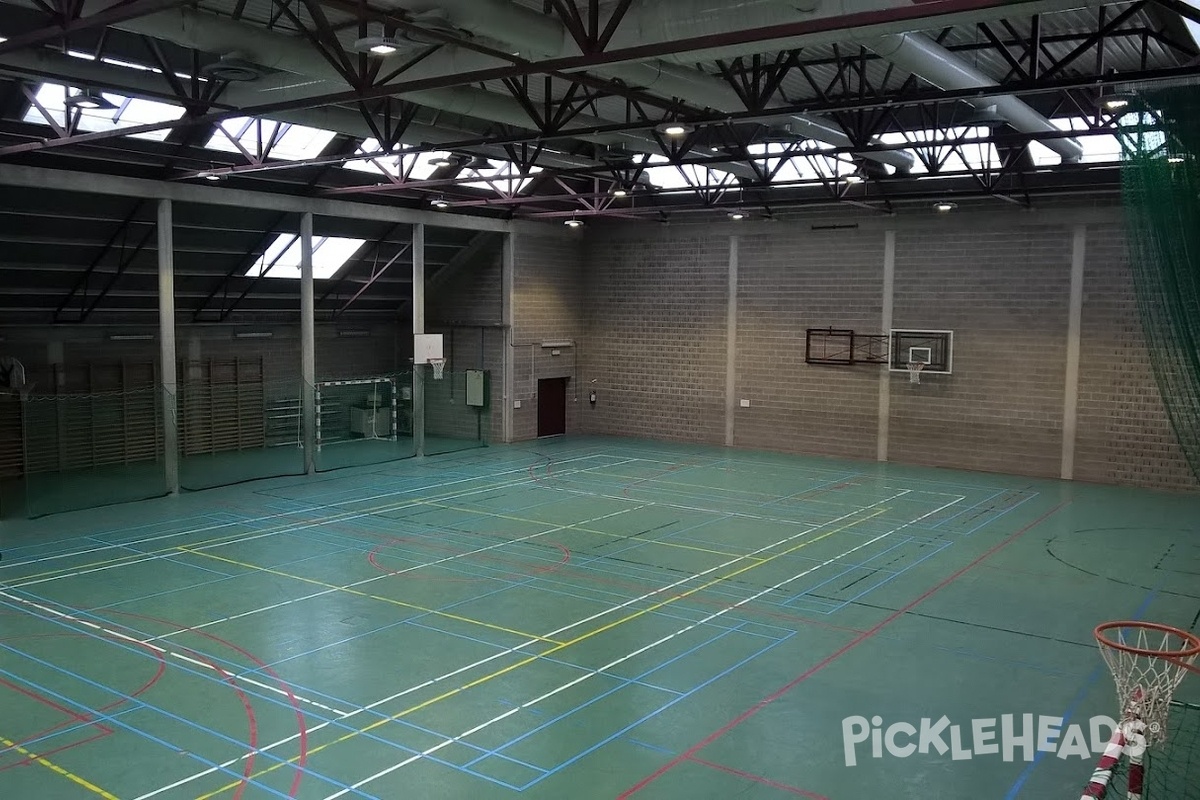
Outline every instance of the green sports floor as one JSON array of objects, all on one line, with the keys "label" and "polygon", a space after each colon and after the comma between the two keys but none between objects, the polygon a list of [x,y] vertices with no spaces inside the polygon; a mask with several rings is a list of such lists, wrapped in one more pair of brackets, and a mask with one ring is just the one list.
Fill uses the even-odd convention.
[{"label": "green sports floor", "polygon": [[[969,739],[973,720],[1060,718],[1061,728],[1118,711],[1112,683],[1090,634],[1101,620],[1139,618],[1195,630],[1200,609],[1200,497],[982,474],[615,439],[564,438],[275,480],[2,524],[0,575],[0,798],[7,800],[278,798],[488,799],[673,798],[990,798],[1078,799],[1096,758],[1019,744],[975,753],[948,734],[904,757],[846,740],[844,719],[877,717],[876,729],[945,717]],[[1181,686],[1182,700],[1200,700],[1200,677]]]}]

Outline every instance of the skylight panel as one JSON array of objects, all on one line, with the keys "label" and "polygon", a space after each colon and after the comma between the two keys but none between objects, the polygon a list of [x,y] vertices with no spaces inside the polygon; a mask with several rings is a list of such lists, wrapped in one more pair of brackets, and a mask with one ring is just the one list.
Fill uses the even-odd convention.
[{"label": "skylight panel", "polygon": [[239,117],[222,121],[206,145],[210,149],[234,153],[245,151],[255,157],[294,161],[306,160],[318,157],[335,136],[335,132],[271,120]]},{"label": "skylight panel", "polygon": [[463,171],[464,177],[477,177],[481,180],[466,182],[462,185],[469,187],[495,191],[501,195],[510,196],[520,193],[529,185],[533,176],[542,171],[540,167],[531,167],[528,173],[523,176],[518,166],[510,162],[499,162],[494,169],[478,169],[468,168]]},{"label": "skylight panel", "polygon": [[[128,97],[106,91],[103,96],[117,107],[113,109],[79,109],[78,130],[84,132],[104,132],[142,125],[170,122],[181,118],[186,111],[183,107],[157,101]],[[53,117],[56,123],[66,128],[76,109],[69,109],[64,102],[67,96],[79,93],[79,89],[52,83],[45,83],[39,86],[35,94],[36,101]],[[37,107],[32,104],[23,117],[23,122],[45,125],[49,124]],[[170,132],[169,129],[130,134],[130,138],[164,141]]]},{"label": "skylight panel", "polygon": [[693,164],[683,165],[671,165],[664,155],[646,154],[641,157],[638,163],[650,165],[644,169],[644,175],[655,186],[666,191],[675,191],[729,185],[735,182],[734,176],[730,173]]},{"label": "skylight panel", "polygon": [[[299,236],[294,234],[280,234],[266,249],[263,254],[245,274],[250,277],[300,279],[301,242]],[[362,239],[313,236],[313,279],[328,279],[333,277],[366,242]]]},{"label": "skylight panel", "polygon": [[835,156],[822,154],[822,150],[833,149],[830,144],[807,142],[800,150],[792,149],[788,144],[777,142],[752,145],[747,148],[758,164],[770,174],[774,172],[773,183],[794,183],[810,181],[827,180],[852,172],[855,168],[852,164]]},{"label": "skylight panel", "polygon": [[[413,180],[428,180],[438,168],[431,162],[440,158],[453,158],[451,153],[439,151],[431,152],[410,153],[399,156],[384,156],[368,159],[350,161],[345,163],[345,168],[357,171],[386,175],[396,178],[405,178]],[[356,150],[356,154],[378,153],[381,149],[378,140],[372,138],[364,141]]]}]

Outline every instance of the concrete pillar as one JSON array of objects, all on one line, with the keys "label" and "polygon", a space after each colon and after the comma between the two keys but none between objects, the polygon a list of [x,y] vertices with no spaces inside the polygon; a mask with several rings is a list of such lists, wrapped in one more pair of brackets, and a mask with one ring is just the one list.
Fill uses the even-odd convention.
[{"label": "concrete pillar", "polygon": [[515,264],[515,234],[510,233],[505,236],[502,251],[502,317],[504,344],[502,351],[502,379],[503,383],[502,418],[502,438],[505,443],[512,443],[514,436],[513,432],[514,379],[513,322],[514,318],[513,303]]},{"label": "concrete pillar", "polygon": [[167,198],[158,201],[157,214],[157,245],[159,289],[160,356],[162,381],[164,464],[167,491],[177,495],[179,488],[177,396],[178,388],[176,369],[175,313],[173,269],[173,226],[172,201]]},{"label": "concrete pillar", "polygon": [[[412,226],[412,303],[413,335],[425,333],[425,224],[419,223]],[[422,457],[425,453],[425,395],[424,388],[426,365],[413,363],[413,420],[412,429],[415,455]]]},{"label": "concrete pillar", "polygon": [[731,236],[729,244],[729,256],[727,280],[727,333],[725,419],[725,446],[732,447],[735,441],[735,421],[738,405],[736,393],[737,313],[737,299],[739,256],[739,241],[737,236]]},{"label": "concrete pillar", "polygon": [[[885,246],[883,271],[881,332],[888,335],[893,325],[895,269],[896,237],[895,230],[887,230],[885,234]],[[878,400],[877,461],[884,462],[888,461],[890,416],[890,396],[891,374],[889,366],[885,365],[881,370],[879,379]],[[888,357],[890,359],[890,341]]]},{"label": "concrete pillar", "polygon": [[1084,270],[1085,264],[1087,229],[1085,225],[1076,225],[1073,230],[1073,246],[1069,295],[1067,344],[1063,415],[1063,434],[1061,460],[1061,478],[1068,480],[1073,478],[1077,429],[1078,384],[1079,379]]},{"label": "concrete pillar", "polygon": [[305,468],[306,474],[315,474],[316,461],[315,357],[315,309],[313,275],[313,216],[310,211],[301,215],[300,231],[301,249],[301,365],[302,377],[301,398],[302,428]]}]

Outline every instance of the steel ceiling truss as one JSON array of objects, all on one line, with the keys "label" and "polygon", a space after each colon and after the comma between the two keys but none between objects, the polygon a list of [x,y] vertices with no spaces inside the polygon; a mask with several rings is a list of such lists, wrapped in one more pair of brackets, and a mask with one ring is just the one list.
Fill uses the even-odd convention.
[{"label": "steel ceiling truss", "polygon": [[[305,36],[346,82],[349,92],[252,108],[220,109],[221,83],[177,78],[156,42],[144,41],[165,82],[164,94],[184,105],[188,112],[177,122],[82,134],[41,110],[56,136],[0,148],[0,157],[64,146],[97,143],[142,131],[210,126],[234,116],[257,116],[275,111],[345,102],[356,106],[381,145],[377,153],[332,156],[282,163],[269,157],[285,127],[279,125],[252,150],[227,131],[239,152],[219,171],[229,175],[342,164],[349,160],[393,158],[424,149],[399,146],[419,108],[394,97],[410,90],[497,80],[530,116],[530,131],[495,124],[475,138],[439,144],[437,148],[464,152],[483,145],[504,147],[519,177],[529,177],[546,145],[579,154],[579,140],[590,136],[634,132],[655,137],[663,157],[686,177],[692,204],[699,207],[736,206],[759,190],[789,188],[808,190],[814,200],[860,201],[863,194],[886,198],[887,188],[907,179],[887,174],[853,154],[894,149],[910,149],[928,172],[938,173],[956,156],[980,192],[1025,200],[1023,179],[1032,169],[1029,144],[1057,134],[1031,135],[998,128],[982,139],[967,137],[964,100],[986,96],[982,90],[947,92],[930,89],[914,77],[887,66],[879,76],[876,57],[860,46],[834,46],[809,53],[804,48],[716,62],[715,72],[737,92],[747,110],[716,115],[651,96],[641,90],[567,69],[622,60],[638,47],[612,53],[605,51],[631,3],[623,0],[605,17],[599,0],[545,0],[545,11],[560,18],[584,56],[535,62],[435,32],[455,44],[508,60],[511,67],[405,82],[404,71],[439,48],[430,46],[404,65],[383,76],[379,60],[345,50],[322,6],[356,13],[359,33],[379,18],[394,28],[416,27],[402,12],[386,14],[349,0],[274,0],[276,17]],[[972,42],[949,46],[961,55],[992,52],[1009,70],[991,94],[1015,94],[1036,105],[1088,119],[1089,130],[1062,133],[1068,136],[1115,132],[1115,120],[1099,108],[1098,97],[1107,87],[1134,80],[1151,81],[1195,74],[1196,49],[1146,25],[1144,12],[1158,5],[1183,14],[1176,0],[1141,0],[1117,9],[1096,7],[1090,32],[1045,34],[1041,15],[1019,16],[1019,5],[1008,19],[940,29],[934,39]],[[611,196],[613,186],[632,187],[642,181],[646,164],[599,161],[595,168],[546,169],[523,191],[484,192],[463,185],[481,182],[479,176],[440,172],[425,181],[385,170],[373,185],[327,188],[329,194],[390,193],[421,198],[438,191],[460,207],[495,207],[536,214],[629,212]],[[776,126],[788,113],[829,113],[847,132],[853,147],[807,151],[794,140],[785,153],[810,163],[818,179],[786,185],[777,181],[783,156],[751,153],[753,143],[787,140]],[[623,98],[624,118],[601,127],[573,125],[584,111],[613,96]],[[1114,75],[1105,58],[1112,47],[1137,42],[1142,59],[1137,72]],[[693,165],[717,168],[732,162],[748,166],[756,177],[738,182],[684,168]],[[665,119],[693,121],[695,129],[681,139],[660,136],[655,127]],[[867,180],[854,187],[841,180],[840,165],[827,175],[828,157],[858,169]],[[1150,44],[1173,53],[1183,67],[1164,68],[1150,59]],[[60,35],[72,25],[68,0],[59,0],[59,8],[44,8],[59,15]],[[646,52],[666,53],[696,45],[696,41],[652,46]],[[188,160],[213,163],[213,152],[191,147]],[[883,144],[875,138],[884,133],[908,132],[904,142]],[[725,45],[747,34],[739,31],[705,44]],[[797,25],[759,31],[761,38],[775,37]],[[581,151],[592,158],[604,155],[588,144]],[[680,196],[674,192],[662,206],[677,207]],[[911,134],[915,129],[931,134],[929,142]],[[797,76],[808,89],[797,93]]]}]

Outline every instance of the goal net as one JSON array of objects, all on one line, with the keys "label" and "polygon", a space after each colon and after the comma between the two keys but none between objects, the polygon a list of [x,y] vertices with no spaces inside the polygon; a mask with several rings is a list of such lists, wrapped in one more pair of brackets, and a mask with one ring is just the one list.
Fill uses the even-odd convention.
[{"label": "goal net", "polygon": [[335,444],[374,439],[395,440],[397,433],[397,383],[393,376],[360,379],[318,382],[315,387],[316,421],[316,443],[318,449]]}]

